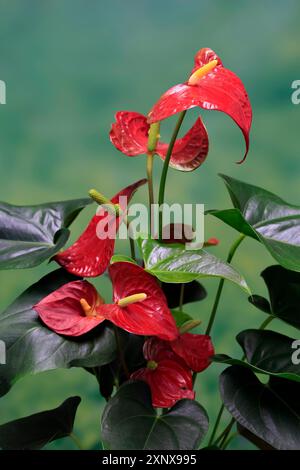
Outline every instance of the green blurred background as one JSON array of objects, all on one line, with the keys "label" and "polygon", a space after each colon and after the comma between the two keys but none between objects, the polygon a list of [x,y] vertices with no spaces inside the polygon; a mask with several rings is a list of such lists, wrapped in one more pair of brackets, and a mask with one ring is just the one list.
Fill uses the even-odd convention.
[{"label": "green blurred background", "polygon": [[[113,148],[107,134],[115,112],[124,109],[146,113],[160,94],[172,85],[184,81],[192,67],[193,56],[200,47],[212,47],[221,57],[225,65],[241,77],[249,93],[254,113],[250,152],[245,164],[240,166],[233,163],[243,157],[244,145],[240,130],[222,113],[202,112],[210,137],[210,154],[205,164],[191,175],[170,170],[167,188],[168,200],[205,203],[206,209],[229,207],[229,198],[217,174],[221,172],[265,187],[277,193],[290,202],[299,203],[299,159],[298,152],[300,107],[291,103],[291,82],[300,78],[300,3],[296,0],[276,1],[218,0],[129,0],[76,0],[28,1],[0,0],[0,78],[7,84],[7,104],[0,107],[0,199],[17,204],[30,204],[85,196],[90,188],[94,186],[109,196],[145,174],[145,157],[128,159]],[[104,403],[100,398],[93,377],[78,369],[49,372],[21,379],[0,402],[0,423],[55,406],[73,393],[83,397],[74,430],[85,448],[99,448],[99,429],[100,413]],[[240,329],[258,326],[265,317],[248,304],[246,295],[227,283],[213,335],[217,353],[241,354],[233,338]],[[253,292],[265,295],[265,289],[259,274],[262,269],[275,263],[257,242],[246,239],[233,263],[245,276]],[[13,272],[7,271],[0,274],[0,307],[4,307],[29,285],[54,267],[46,264],[36,269]],[[222,367],[214,364],[198,378],[198,399],[207,409],[213,421],[219,406],[217,377]],[[206,235],[219,237],[222,243],[213,251],[224,259],[230,244],[238,234],[211,218],[206,221]],[[217,286],[216,281],[204,281],[209,294],[205,301],[185,308],[206,323]],[[90,207],[81,215],[73,226],[72,239],[77,236],[95,209]],[[70,449],[75,447],[71,439],[64,439],[48,447]],[[109,299],[109,285],[103,278],[94,281]],[[231,448],[252,448],[241,437],[232,442]],[[186,122],[185,131],[198,114],[200,110],[193,110]],[[298,334],[275,322],[273,329]],[[136,200],[146,202],[146,190],[141,190]],[[162,164],[157,159],[155,172],[158,177]],[[166,126],[162,134],[167,139],[170,127]],[[128,249],[124,242],[117,249]]]}]

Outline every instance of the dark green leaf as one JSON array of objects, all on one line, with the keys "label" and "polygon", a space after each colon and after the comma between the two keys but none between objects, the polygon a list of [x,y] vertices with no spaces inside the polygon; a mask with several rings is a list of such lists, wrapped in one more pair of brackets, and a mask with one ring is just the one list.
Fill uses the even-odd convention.
[{"label": "dark green leaf", "polygon": [[70,435],[72,431],[76,412],[81,399],[78,397],[71,397],[63,402],[58,408],[42,412],[4,424],[0,425],[0,447],[5,450],[15,450],[40,449],[47,444],[53,441]]},{"label": "dark green leaf", "polygon": [[[297,359],[293,361],[293,354],[298,355],[293,346],[297,340],[273,331],[249,329],[238,334],[237,339],[245,354],[247,362],[242,361],[238,359],[234,359],[225,355],[217,355],[213,357],[213,361],[223,363],[234,365],[238,365],[252,369],[255,372],[269,375],[273,375],[278,377],[300,382],[300,364]],[[298,349],[300,348],[300,340],[299,342]]]},{"label": "dark green leaf", "polygon": [[[207,295],[205,288],[197,281],[193,281],[189,283],[186,283],[184,287],[184,292],[182,305],[193,302],[196,302],[204,299]],[[180,286],[177,284],[166,283],[162,283],[161,286],[163,291],[166,296],[169,308],[177,308],[180,304]]]},{"label": "dark green leaf", "polygon": [[252,237],[260,240],[265,246],[273,257],[283,266],[296,271],[300,271],[300,207],[298,206],[289,204],[274,194],[261,188],[235,179],[224,175],[221,175],[226,185],[235,209],[207,212],[220,219],[240,232]]},{"label": "dark green leaf", "polygon": [[112,396],[116,378],[111,364],[107,364],[102,366],[98,369],[99,371],[99,376],[97,373],[97,378],[99,385],[99,390],[101,395],[107,400]]},{"label": "dark green leaf", "polygon": [[67,228],[82,209],[92,202],[90,198],[72,200],[31,206],[17,206],[4,203],[0,203],[0,269],[30,268],[38,265],[58,252],[65,244],[69,236],[69,231]]},{"label": "dark green leaf", "polygon": [[223,278],[231,281],[239,286],[248,293],[249,289],[243,277],[230,265],[220,260],[204,250],[186,250],[181,246],[164,245],[154,240],[148,239],[143,240],[139,238],[139,244],[144,257],[145,267],[149,273],[155,276],[161,281],[169,283],[188,283],[194,280],[206,277],[213,278]]},{"label": "dark green leaf", "polygon": [[4,312],[0,316],[0,339],[6,343],[6,365],[0,365],[0,395],[5,395],[15,381],[26,374],[39,372],[59,368],[66,368],[74,366],[91,367],[103,365],[113,360],[116,352],[115,337],[112,327],[105,323],[86,335],[76,338],[69,338],[61,336],[52,331],[42,324],[36,312],[32,308],[38,301],[64,284],[77,278],[60,269],[49,274],[28,289]]},{"label": "dark green leaf", "polygon": [[300,329],[300,273],[288,270],[278,265],[274,265],[265,269],[261,274],[267,286],[271,305],[272,314],[299,329]]},{"label": "dark green leaf", "polygon": [[261,450],[275,450],[274,448],[262,439],[260,438],[238,423],[237,425],[237,429],[238,433],[246,439],[248,440]]},{"label": "dark green leaf", "polygon": [[279,450],[300,450],[300,403],[299,399],[300,389],[300,383],[272,377],[267,385],[262,384],[251,370],[238,366],[233,366],[226,369],[220,376],[220,390],[223,402],[235,420],[252,433],[265,441],[273,447]]},{"label": "dark green leaf", "polygon": [[186,450],[197,449],[208,428],[208,418],[204,409],[196,401],[184,399],[180,401],[166,413],[159,415],[156,410],[152,408],[150,390],[144,382],[128,382],[119,389],[117,393],[107,404],[102,417],[102,431],[101,436],[106,448],[122,450],[144,449],[151,450]]},{"label": "dark green leaf", "polygon": [[250,303],[260,310],[268,314],[271,314],[271,307],[269,301],[263,297],[258,295],[253,295],[248,298],[248,299]]}]

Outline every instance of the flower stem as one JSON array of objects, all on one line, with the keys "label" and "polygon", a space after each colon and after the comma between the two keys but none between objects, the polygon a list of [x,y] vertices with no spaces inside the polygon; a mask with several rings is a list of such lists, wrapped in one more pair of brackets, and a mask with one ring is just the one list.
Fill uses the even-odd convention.
[{"label": "flower stem", "polygon": [[129,241],[130,245],[131,257],[134,261],[136,261],[135,246],[134,241],[130,236]]},{"label": "flower stem", "polygon": [[213,430],[208,443],[208,446],[210,446],[213,442],[217,431],[223,414],[225,407],[225,406],[223,403],[221,406],[215,422]]},{"label": "flower stem", "polygon": [[185,285],[183,282],[180,287],[180,291],[179,306],[179,311],[181,311],[182,313],[183,305],[184,297]]},{"label": "flower stem", "polygon": [[149,200],[150,208],[153,203],[154,205],[154,199],[153,180],[153,162],[154,156],[153,158],[153,153],[149,152],[147,154],[147,165],[146,163],[147,172],[148,186]]},{"label": "flower stem", "polygon": [[236,432],[235,432],[228,437],[226,441],[222,444],[222,450],[225,450],[234,438],[238,436],[239,434],[237,430]]},{"label": "flower stem", "polygon": [[231,430],[235,423],[236,422],[234,418],[232,418],[227,426],[223,432],[219,437],[216,442],[220,442],[219,446],[222,450],[224,444],[225,444],[227,437],[230,434]]},{"label": "flower stem", "polygon": [[149,202],[149,214],[150,228],[149,233],[152,234],[152,213],[154,201],[153,178],[153,160],[157,145],[160,138],[160,122],[156,122],[151,125],[149,129],[147,147],[147,160],[146,167],[148,184]]},{"label": "flower stem", "polygon": [[174,146],[180,129],[183,121],[187,111],[182,111],[179,115],[176,125],[171,138],[165,158],[163,167],[160,181],[159,194],[159,201],[158,199],[159,207],[159,240],[162,241],[163,216],[162,207],[164,202],[165,192],[165,188],[169,164]]},{"label": "flower stem", "polygon": [[147,162],[146,166],[147,172],[148,187],[149,201],[149,216],[150,228],[149,233],[152,233],[152,221],[153,217],[152,213],[153,211],[154,197],[153,180],[153,164],[154,156],[152,152],[148,152],[147,155]]},{"label": "flower stem", "polygon": [[134,240],[131,236],[130,223],[128,219],[126,221],[127,228],[127,232],[129,240],[130,248],[131,258],[135,261],[136,261],[135,244]]},{"label": "flower stem", "polygon": [[275,317],[270,315],[270,316],[265,319],[262,323],[259,328],[259,330],[264,330]]},{"label": "flower stem", "polygon": [[[226,279],[222,278],[219,283],[218,288],[212,310],[209,320],[209,321],[205,334],[209,335],[213,326],[215,319],[219,303],[223,289],[224,284],[225,280]],[[244,240],[245,236],[244,234],[241,234],[236,240],[231,247],[227,258],[227,263],[231,263],[231,262],[236,251],[242,241]]]}]

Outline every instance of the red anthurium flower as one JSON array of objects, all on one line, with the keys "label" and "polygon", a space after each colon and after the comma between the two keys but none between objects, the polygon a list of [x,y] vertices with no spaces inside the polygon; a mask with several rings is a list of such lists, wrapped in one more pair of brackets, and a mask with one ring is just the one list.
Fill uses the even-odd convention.
[{"label": "red anthurium flower", "polygon": [[178,333],[175,321],[168,307],[166,298],[156,279],[139,266],[132,263],[124,262],[119,262],[112,264],[109,268],[109,272],[113,286],[113,299],[115,304],[122,305],[122,299],[129,297],[137,293],[145,293],[146,299],[141,302],[129,304],[126,308],[121,308],[117,311],[112,312],[109,319],[121,328],[132,333],[150,336],[158,336],[166,340],[175,339],[178,335]]},{"label": "red anthurium flower", "polygon": [[156,336],[166,340],[174,340],[178,335],[176,324],[168,307],[164,294],[155,278],[149,274],[142,268],[132,263],[124,262],[117,262],[108,267],[113,286],[113,304],[105,304],[103,300],[92,285],[86,281],[76,281],[66,284],[47,296],[34,306],[43,322],[51,329],[59,334],[70,336],[79,336],[90,331],[105,320],[110,321],[119,327],[131,333],[139,335]]},{"label": "red anthurium flower", "polygon": [[54,257],[55,261],[71,273],[83,277],[93,277],[101,275],[106,269],[114,251],[115,239],[115,235],[122,220],[126,213],[127,205],[134,193],[139,187],[148,181],[143,179],[127,187],[114,196],[110,201],[114,204],[119,204],[121,211],[119,217],[103,209],[96,215],[92,218],[86,229],[75,243],[65,250],[59,253]]},{"label": "red anthurium flower", "polygon": [[145,381],[150,386],[152,397],[152,403],[154,407],[158,407],[167,408],[172,406],[179,400],[184,398],[195,399],[195,394],[193,390],[192,374],[190,368],[185,365],[184,361],[174,353],[167,342],[155,338],[151,338],[144,343],[144,357],[148,362],[146,367],[134,372],[131,376],[132,379]]},{"label": "red anthurium flower", "polygon": [[[116,122],[112,123],[110,134],[110,139],[114,146],[123,153],[129,156],[135,156],[147,153],[148,134],[150,126],[147,122],[147,117],[136,112],[120,111],[115,116]],[[207,132],[201,119],[199,117],[193,126],[184,137],[177,140],[175,144],[170,162],[170,166],[181,171],[192,171],[201,165],[205,160],[208,153],[208,147],[209,145]],[[158,142],[155,152],[158,155],[164,160],[168,149],[168,144],[164,143]]]},{"label": "red anthurium flower", "polygon": [[92,284],[86,281],[75,281],[64,285],[43,299],[33,307],[38,313],[43,322],[52,330],[59,334],[69,336],[79,336],[91,330],[104,321],[105,318],[97,313],[97,307],[103,304],[103,300],[98,293]]},{"label": "red anthurium flower", "polygon": [[252,116],[252,111],[250,102],[247,93],[241,80],[232,72],[224,67],[220,58],[210,48],[203,48],[196,54],[194,67],[192,73],[187,82],[174,86],[164,93],[151,110],[148,116],[148,123],[151,124],[167,118],[179,112],[198,106],[204,109],[222,111],[231,117],[241,129],[245,139],[246,149],[244,160],[247,154],[249,146],[249,134],[251,126]]},{"label": "red anthurium flower", "polygon": [[195,372],[201,372],[209,366],[210,362],[210,358],[214,353],[214,348],[210,338],[208,335],[193,334],[189,333],[185,333],[170,343],[172,350],[179,356],[183,359],[187,366]]}]

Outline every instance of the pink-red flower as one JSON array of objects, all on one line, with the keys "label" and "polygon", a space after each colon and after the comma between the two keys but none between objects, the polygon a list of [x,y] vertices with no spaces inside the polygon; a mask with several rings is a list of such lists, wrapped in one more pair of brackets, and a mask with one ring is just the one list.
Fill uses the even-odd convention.
[{"label": "pink-red flower", "polygon": [[[111,125],[110,140],[117,149],[128,156],[135,156],[147,153],[147,145],[150,126],[147,122],[147,117],[136,112],[122,111],[115,114],[115,122]],[[176,141],[172,154],[170,162],[170,166],[178,170],[185,171],[191,171],[199,167],[205,160],[208,153],[208,147],[209,145],[207,132],[201,118],[198,118],[192,128],[188,131],[186,135]],[[164,160],[168,149],[168,144],[160,142],[156,145],[155,153]]]},{"label": "pink-red flower", "polygon": [[250,102],[247,93],[241,80],[231,71],[223,66],[222,62],[215,52],[208,48],[203,48],[195,55],[194,67],[188,80],[184,83],[176,85],[165,92],[152,108],[148,115],[148,123],[151,124],[165,119],[177,113],[197,106],[204,109],[222,111],[231,117],[240,128],[244,136],[246,147],[245,159],[249,146],[249,135],[252,119],[252,111]]},{"label": "pink-red flower", "polygon": [[132,379],[145,381],[149,386],[151,390],[152,400],[153,407],[158,407],[167,408],[172,406],[179,400],[184,398],[195,399],[195,394],[193,387],[192,375],[191,370],[185,364],[172,350],[166,342],[159,341],[155,338],[151,338],[144,343],[144,357],[148,362],[146,367],[135,372],[131,376]]},{"label": "pink-red flower", "polygon": [[195,372],[201,372],[209,366],[210,362],[210,358],[214,353],[214,349],[210,337],[207,335],[202,335],[196,334],[186,333],[181,335],[176,339],[170,342],[170,345],[172,349],[178,356],[182,358],[188,367]]},{"label": "pink-red flower", "polygon": [[[57,254],[54,258],[56,262],[69,272],[75,275],[85,277],[95,277],[100,275],[105,271],[114,252],[115,240],[115,235],[122,221],[126,214],[127,205],[135,192],[139,187],[147,182],[147,179],[142,179],[122,190],[111,199],[112,204],[119,204],[121,210],[119,217],[103,209],[92,218],[87,227],[75,243],[65,250]],[[101,233],[98,232],[100,227]]]},{"label": "pink-red flower", "polygon": [[109,266],[109,273],[113,287],[113,303],[107,305],[91,283],[81,280],[68,283],[47,296],[34,306],[42,321],[52,330],[59,334],[69,336],[80,336],[96,327],[105,320],[109,320],[117,326],[127,331],[138,335],[157,336],[165,340],[175,340],[178,335],[176,324],[167,304],[165,296],[155,278],[149,274],[142,268],[135,264],[127,262],[117,262]]},{"label": "pink-red flower", "polygon": [[147,366],[133,373],[130,378],[144,381],[150,386],[152,397],[152,402],[154,407],[171,407],[179,400],[185,398],[193,399],[196,396],[193,390],[192,371],[197,372],[201,372],[209,366],[210,362],[210,358],[214,353],[214,349],[210,337],[206,335],[197,335],[189,333],[185,333],[172,341],[163,341],[157,338],[151,338],[144,343],[144,356],[147,361]]}]

